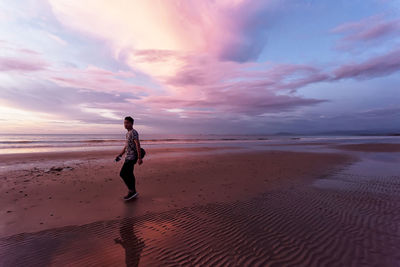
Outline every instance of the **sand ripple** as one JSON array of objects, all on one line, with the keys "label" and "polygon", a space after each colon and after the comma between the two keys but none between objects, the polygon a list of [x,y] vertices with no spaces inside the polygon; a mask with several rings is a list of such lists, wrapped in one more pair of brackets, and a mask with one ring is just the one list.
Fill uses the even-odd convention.
[{"label": "sand ripple", "polygon": [[[206,265],[211,266],[235,265],[240,266],[400,266],[400,176],[374,177],[362,176],[344,172],[340,172],[335,175],[321,179],[312,185],[306,185],[290,190],[271,191],[244,202],[235,202],[228,204],[216,203],[120,220],[102,221],[80,226],[72,226],[48,230],[36,233],[15,235],[0,240],[0,266],[11,266],[82,265],[120,266],[122,265],[135,266],[139,263],[144,266]],[[131,205],[140,205],[140,201]]]}]

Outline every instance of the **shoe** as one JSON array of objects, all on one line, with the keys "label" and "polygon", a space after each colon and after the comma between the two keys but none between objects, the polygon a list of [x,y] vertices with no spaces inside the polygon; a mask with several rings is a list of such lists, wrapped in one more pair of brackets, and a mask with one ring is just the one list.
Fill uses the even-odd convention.
[{"label": "shoe", "polygon": [[138,192],[129,192],[128,195],[124,196],[124,200],[126,201],[132,199],[132,198],[136,198],[138,196]]}]

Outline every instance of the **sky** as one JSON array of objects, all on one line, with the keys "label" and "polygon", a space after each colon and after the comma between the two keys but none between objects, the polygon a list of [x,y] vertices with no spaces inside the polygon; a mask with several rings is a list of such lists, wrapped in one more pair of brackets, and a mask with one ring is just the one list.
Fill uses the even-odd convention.
[{"label": "sky", "polygon": [[43,133],[119,133],[123,130],[123,117],[132,116],[135,121],[134,128],[147,134],[268,134],[280,132],[304,133],[338,131],[400,131],[400,0],[175,0],[164,1],[158,0],[81,0],[0,0],[0,133],[38,134]]}]

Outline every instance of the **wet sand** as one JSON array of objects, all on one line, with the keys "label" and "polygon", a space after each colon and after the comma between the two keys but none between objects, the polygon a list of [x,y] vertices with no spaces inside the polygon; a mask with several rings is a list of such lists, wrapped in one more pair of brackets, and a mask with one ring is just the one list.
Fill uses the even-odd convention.
[{"label": "wet sand", "polygon": [[[337,154],[318,154],[299,152],[267,151],[251,152],[235,152],[216,154],[213,148],[209,154],[192,154],[195,149],[191,147],[186,153],[178,155],[171,153],[164,157],[154,157],[162,152],[149,150],[142,166],[135,165],[136,184],[142,201],[136,213],[159,212],[177,208],[215,202],[240,200],[274,188],[289,187],[321,175],[350,160],[349,156]],[[33,168],[14,170],[3,174],[1,192],[1,211],[2,217],[0,236],[10,235],[22,232],[29,232],[68,225],[89,223],[94,221],[121,218],[126,204],[121,198],[128,192],[119,174],[122,162],[117,163],[113,161],[115,152],[101,153],[87,152],[80,155],[82,161],[67,161],[79,158],[78,153],[65,153],[64,161],[61,153],[45,153],[29,158],[18,159],[16,155],[8,155],[9,159],[16,164],[20,162],[37,162]],[[55,164],[43,167],[38,160]],[[199,148],[199,153],[207,148]]]},{"label": "wet sand", "polygon": [[400,152],[400,144],[386,143],[374,143],[370,144],[354,144],[338,145],[334,147],[336,148],[353,151],[374,152]]},{"label": "wet sand", "polygon": [[369,175],[362,172],[371,161],[360,165],[363,160],[338,150],[338,153],[317,153],[276,151],[234,152],[196,156],[191,154],[163,158],[149,157],[142,166],[134,165],[140,199],[125,203],[119,198],[127,192],[118,175],[121,164],[105,161],[108,155],[85,155],[89,158],[76,165],[58,166],[48,169],[15,170],[2,177],[1,198],[1,213],[0,266],[33,265],[124,265],[133,266],[140,260],[140,265],[206,265],[319,266],[323,265],[342,266],[360,265],[379,266],[396,266],[400,261],[400,181],[397,157],[393,161],[390,173]]}]

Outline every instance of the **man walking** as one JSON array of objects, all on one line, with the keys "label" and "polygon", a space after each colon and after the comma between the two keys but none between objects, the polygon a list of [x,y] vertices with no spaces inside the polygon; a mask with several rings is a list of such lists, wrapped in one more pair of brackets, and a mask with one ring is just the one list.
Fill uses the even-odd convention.
[{"label": "man walking", "polygon": [[129,116],[124,118],[124,126],[127,130],[126,137],[126,142],[124,147],[120,154],[116,158],[121,158],[124,153],[126,153],[125,160],[120,172],[121,177],[125,183],[129,190],[128,195],[124,196],[124,200],[129,200],[138,196],[135,185],[134,166],[137,162],[140,166],[143,162],[140,154],[141,152],[138,132],[133,128],[134,119]]}]

